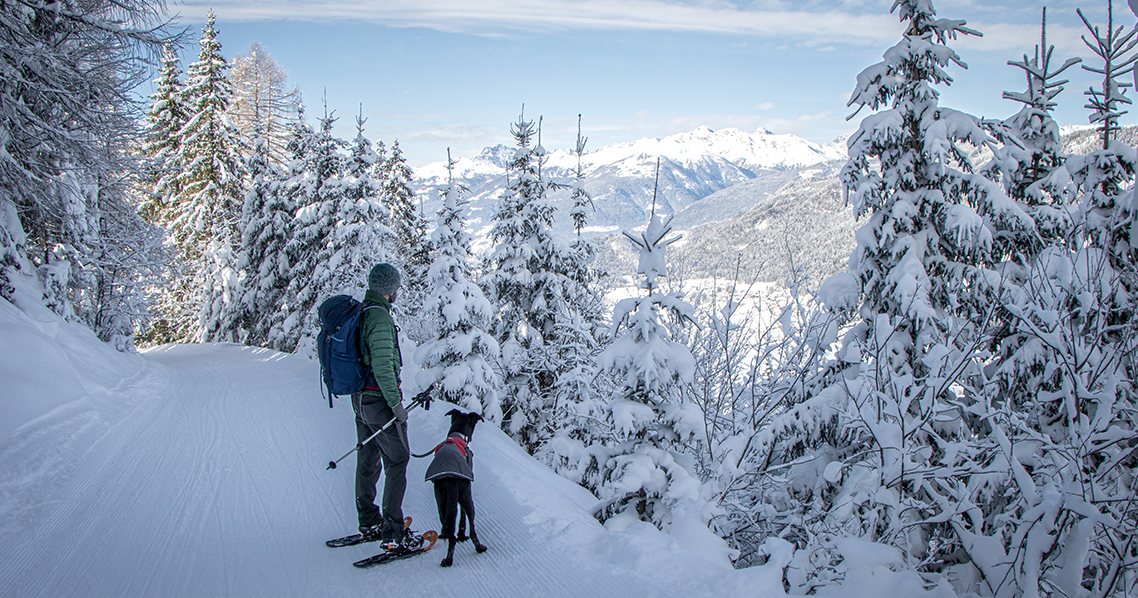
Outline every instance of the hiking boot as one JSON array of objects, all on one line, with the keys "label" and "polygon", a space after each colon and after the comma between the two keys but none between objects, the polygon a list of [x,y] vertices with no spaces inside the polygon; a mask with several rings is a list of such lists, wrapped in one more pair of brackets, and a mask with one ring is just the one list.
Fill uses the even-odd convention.
[{"label": "hiking boot", "polygon": [[382,533],[383,525],[378,525],[364,526],[362,525],[358,528],[361,535],[368,539],[379,538]]},{"label": "hiking boot", "polygon": [[384,533],[380,542],[384,550],[390,551],[399,548],[407,548],[415,539],[413,534],[406,528],[401,528],[394,531]]}]

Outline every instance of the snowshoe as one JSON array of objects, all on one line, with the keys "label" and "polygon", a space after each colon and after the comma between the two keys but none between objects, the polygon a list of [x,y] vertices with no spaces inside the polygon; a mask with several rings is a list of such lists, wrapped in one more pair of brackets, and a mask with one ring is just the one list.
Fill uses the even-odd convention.
[{"label": "snowshoe", "polygon": [[[382,540],[381,530],[383,525],[376,525],[365,529],[361,527],[361,533],[351,535],[326,541],[326,546],[335,548],[358,545],[359,544]],[[408,516],[404,518],[404,529],[408,530],[412,522],[412,518]]]},{"label": "snowshoe", "polygon": [[421,534],[416,534],[408,531],[403,541],[382,553],[373,556],[353,563],[354,567],[365,568],[411,557],[429,550],[434,546],[438,538],[438,533],[432,529]]}]

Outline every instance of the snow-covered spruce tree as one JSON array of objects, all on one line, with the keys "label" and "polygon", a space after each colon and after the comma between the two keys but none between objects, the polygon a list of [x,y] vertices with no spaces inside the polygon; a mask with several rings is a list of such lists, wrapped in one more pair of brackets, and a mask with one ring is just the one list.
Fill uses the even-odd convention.
[{"label": "snow-covered spruce tree", "polygon": [[[137,125],[141,110],[133,91],[143,81],[164,44],[175,41],[162,27],[154,28],[164,7],[160,2],[129,0],[122,2],[55,3],[7,2],[0,9],[0,122],[0,244],[0,297],[12,301],[18,286],[43,292],[42,301],[60,314],[93,325],[100,337],[124,349],[130,342],[122,337],[147,311],[132,281],[149,278],[146,269],[153,258],[153,230],[139,222],[122,182],[135,175],[137,166],[129,148],[139,137]],[[115,253],[125,244],[138,250]]]},{"label": "snow-covered spruce tree", "polygon": [[282,166],[287,158],[287,145],[293,122],[299,115],[298,108],[302,101],[299,87],[289,85],[287,72],[257,40],[250,44],[247,54],[237,56],[233,61],[229,76],[235,90],[230,107],[230,115],[234,125],[244,139],[251,140],[257,135],[267,142],[270,160],[277,166]]},{"label": "snow-covered spruce tree", "polygon": [[552,234],[554,208],[547,197],[556,184],[542,178],[541,167],[547,153],[537,139],[538,127],[523,115],[510,127],[518,147],[507,165],[510,181],[499,201],[491,232],[494,248],[488,259],[482,284],[498,313],[494,333],[502,349],[501,368],[506,386],[503,407],[504,427],[519,443],[532,453],[552,435],[551,392],[558,375],[540,349],[555,336],[557,300],[563,270],[559,262],[566,243]]},{"label": "snow-covered spruce tree", "polygon": [[[964,389],[983,376],[980,362],[998,300],[1001,275],[991,268],[1001,259],[993,240],[1000,234],[1032,229],[1031,218],[995,184],[977,174],[956,144],[964,141],[976,147],[992,143],[975,117],[940,106],[934,83],[952,83],[944,68],[961,60],[946,44],[958,34],[976,34],[961,22],[938,18],[928,0],[898,1],[894,6],[908,25],[904,40],[884,55],[887,60],[861,73],[850,105],[891,108],[866,117],[849,144],[850,160],[841,173],[847,196],[859,215],[869,214],[868,222],[858,232],[852,269],[860,278],[862,294],[861,323],[844,339],[844,360],[862,362],[856,384],[845,382],[822,391],[848,397],[847,412],[855,415],[855,426],[846,426],[843,441],[856,441],[839,448],[840,463],[857,464],[851,471],[851,484],[837,493],[863,491],[862,485],[883,489],[852,518],[840,523],[848,533],[901,548],[911,566],[932,573],[957,559],[958,550],[975,560],[984,558],[983,548],[966,537],[981,525],[957,505],[970,504],[959,474],[979,465],[969,447],[974,438],[987,436],[988,423],[971,416],[982,400]],[[867,460],[857,455],[859,442],[867,442],[877,452]]]},{"label": "snow-covered spruce tree", "polygon": [[1024,104],[1022,109],[995,129],[1004,142],[984,170],[986,176],[1002,183],[1009,197],[1017,201],[1036,224],[1036,228],[1016,237],[996,238],[1008,254],[1018,254],[1020,263],[1038,254],[1046,244],[1067,241],[1072,231],[1075,219],[1072,213],[1073,187],[1065,166],[1059,127],[1051,115],[1056,105],[1055,99],[1068,81],[1059,77],[1082,59],[1072,57],[1056,68],[1052,63],[1055,47],[1047,44],[1046,29],[1046,10],[1044,8],[1041,29],[1041,39],[1032,56],[1024,54],[1022,60],[1007,63],[1024,71],[1028,88],[1022,92],[1004,92],[1004,98]]},{"label": "snow-covered spruce tree", "polygon": [[[884,61],[861,72],[850,104],[879,111],[864,118],[849,144],[850,159],[840,175],[849,201],[867,221],[859,231],[850,273],[828,280],[821,293],[838,305],[860,304],[860,319],[844,338],[834,363],[811,379],[802,379],[801,402],[786,404],[765,432],[720,450],[725,462],[737,466],[730,480],[753,476],[755,522],[798,549],[786,571],[786,582],[802,591],[835,582],[843,555],[868,540],[895,548],[897,561],[934,581],[947,571],[964,586],[988,573],[971,565],[988,557],[988,545],[976,539],[988,521],[978,517],[984,511],[998,518],[998,500],[970,493],[968,473],[984,468],[977,445],[993,434],[984,416],[984,360],[1001,287],[996,236],[1033,228],[1031,218],[993,182],[975,173],[959,144],[992,145],[978,118],[941,106],[934,85],[951,83],[946,67],[963,64],[947,43],[960,34],[976,34],[961,21],[938,18],[929,0],[897,0],[893,7],[907,27],[902,41],[884,54]],[[990,592],[1002,581],[987,577]]]},{"label": "snow-covered spruce tree", "polygon": [[270,340],[274,346],[284,351],[306,353],[314,342],[318,328],[316,309],[320,301],[332,294],[332,278],[337,275],[330,267],[331,258],[340,248],[335,246],[335,227],[342,202],[345,159],[339,150],[347,144],[331,134],[335,118],[326,111],[316,131],[300,126],[290,143],[293,153],[286,190],[295,209],[286,250],[290,266],[289,283],[281,308],[274,318],[274,328]]},{"label": "snow-covered spruce tree", "polygon": [[1103,66],[1082,65],[1084,69],[1104,77],[1100,89],[1091,88],[1084,93],[1088,98],[1087,108],[1092,110],[1090,122],[1098,125],[1103,144],[1102,149],[1085,156],[1072,156],[1067,167],[1082,193],[1083,234],[1085,238],[1108,252],[1112,268],[1120,273],[1127,290],[1133,293],[1138,292],[1138,278],[1134,278],[1135,264],[1138,259],[1138,239],[1131,243],[1132,224],[1138,213],[1134,193],[1128,189],[1133,182],[1138,158],[1134,149],[1116,140],[1119,128],[1118,119],[1127,112],[1122,107],[1133,103],[1125,95],[1125,90],[1134,84],[1120,81],[1120,77],[1130,75],[1138,58],[1138,27],[1126,32],[1121,25],[1115,30],[1112,2],[1108,2],[1108,25],[1104,33],[1090,23],[1080,10],[1080,14],[1093,39],[1082,38]]},{"label": "snow-covered spruce tree", "polygon": [[698,407],[682,400],[683,387],[691,382],[694,361],[688,347],[674,341],[663,318],[692,321],[693,309],[678,292],[664,293],[659,279],[667,277],[666,247],[680,237],[665,238],[671,233],[670,218],[663,222],[654,213],[644,232],[637,238],[626,234],[639,250],[638,275],[642,276],[639,286],[647,295],[621,300],[614,310],[613,343],[598,356],[598,367],[613,375],[618,389],[603,410],[604,423],[613,436],[603,451],[593,447],[595,477],[587,476],[586,483],[594,488],[602,502],[594,511],[599,520],[621,526],[637,520],[650,522],[663,530],[671,525],[673,508],[682,501],[699,501],[701,484],[690,457],[683,454],[683,445],[701,434],[703,419]]},{"label": "snow-covered spruce tree", "polygon": [[170,243],[175,249],[179,262],[179,272],[169,291],[162,296],[160,306],[166,335],[152,339],[158,342],[192,342],[200,340],[233,340],[219,337],[219,331],[232,328],[224,319],[230,302],[234,299],[232,282],[235,276],[236,248],[240,240],[238,226],[244,194],[242,186],[242,163],[235,131],[229,123],[226,113],[233,89],[226,76],[228,65],[220,50],[214,16],[211,12],[203,29],[198,60],[188,67],[186,84],[181,94],[181,104],[186,111],[186,122],[177,133],[177,153],[172,162],[180,169],[174,183],[178,193],[169,199],[169,215],[162,219],[167,223]]},{"label": "snow-covered spruce tree", "polygon": [[[382,190],[369,174],[370,167],[378,157],[371,148],[371,142],[364,134],[365,119],[360,114],[356,120],[357,134],[343,163],[344,173],[340,192],[332,197],[337,202],[333,227],[329,239],[331,252],[326,265],[329,271],[328,294],[349,294],[361,298],[367,289],[367,274],[376,263],[395,261],[396,235],[385,223],[389,214],[387,207],[383,205]],[[404,302],[402,284],[398,303]]]},{"label": "snow-covered spruce tree", "polygon": [[[473,279],[470,264],[472,257],[470,249],[471,235],[466,230],[465,212],[467,203],[460,198],[461,189],[448,175],[448,185],[443,193],[443,205],[438,213],[437,226],[431,236],[433,258],[429,273],[430,291],[425,303],[423,313],[437,320],[437,339],[420,344],[416,357],[424,369],[418,374],[422,387],[434,382],[439,387],[438,397],[462,407],[482,414],[487,420],[498,423],[502,415],[499,399],[501,379],[492,366],[499,354],[499,345],[489,330],[493,323],[493,308]],[[454,168],[448,152],[448,174]]]},{"label": "snow-covered spruce tree", "polygon": [[[376,213],[378,219],[386,225],[390,222],[390,211],[383,201],[383,180],[374,178],[376,174],[381,172],[377,167],[383,159],[374,149],[371,142],[364,133],[364,127],[366,120],[362,115],[362,105],[360,113],[356,118],[357,133],[350,146],[348,159],[345,164],[345,197],[355,200],[365,200],[379,204],[380,211]],[[382,148],[382,143],[377,146]]]},{"label": "snow-covered spruce tree", "polygon": [[1134,150],[1114,140],[1125,86],[1116,78],[1129,75],[1135,34],[1113,26],[1113,11],[1108,6],[1108,28],[1104,34],[1083,17],[1091,36],[1084,39],[1103,65],[1083,67],[1104,77],[1102,89],[1089,91],[1092,122],[1099,123],[1104,148],[1086,156],[1069,156],[1066,164],[1083,195],[1070,240],[1050,244],[1031,261],[1025,278],[1008,294],[1007,310],[1013,315],[1011,332],[1020,340],[1015,352],[1002,359],[995,376],[999,392],[984,405],[993,434],[977,461],[985,464],[984,473],[968,490],[986,524],[958,531],[965,545],[980,548],[974,560],[987,589],[1002,579],[991,594],[1126,596],[1137,590],[1134,572],[1138,556],[1132,540],[1138,529],[1138,515],[1129,506],[1135,499],[1133,448],[1136,436],[1134,378],[1138,346],[1133,321],[1134,265],[1127,227],[1118,225],[1131,219]]},{"label": "snow-covered spruce tree", "polygon": [[171,200],[178,195],[177,177],[182,168],[176,163],[179,156],[179,132],[185,124],[187,116],[182,97],[183,86],[176,45],[168,44],[164,47],[159,77],[155,79],[156,91],[151,97],[152,103],[147,116],[147,123],[141,151],[143,158],[143,182],[148,192],[144,195],[139,211],[147,220],[157,225],[164,226],[171,213]]},{"label": "snow-covered spruce tree", "polygon": [[610,390],[596,369],[596,356],[608,340],[607,311],[598,285],[600,276],[593,266],[595,249],[580,233],[587,223],[588,209],[592,207],[591,197],[584,188],[584,171],[581,163],[585,149],[586,139],[582,136],[579,123],[577,142],[574,151],[578,158],[570,198],[573,203],[571,215],[577,236],[564,255],[565,277],[555,315],[556,335],[552,343],[544,346],[545,359],[557,372],[553,393],[552,418],[553,436],[536,454],[562,475],[579,483],[583,482],[590,462],[587,447],[600,444],[602,440],[595,425],[603,406],[602,396]]},{"label": "snow-covered spruce tree", "polygon": [[247,345],[272,347],[269,338],[274,314],[279,310],[289,279],[290,270],[285,249],[288,242],[293,211],[288,195],[283,191],[282,174],[270,160],[267,140],[255,134],[253,141],[253,150],[245,162],[248,184],[244,200],[241,219],[241,243],[237,258],[237,267],[240,278],[240,295],[233,308],[237,311],[230,320]]},{"label": "snow-covered spruce tree", "polygon": [[[395,140],[382,166],[382,198],[390,212],[390,225],[395,237],[395,258],[405,277],[401,287],[402,300],[396,308],[409,321],[416,321],[419,309],[423,306],[426,295],[431,252],[426,220],[419,212],[411,185],[413,174],[398,144]],[[412,339],[421,340],[427,336],[415,327],[408,331]]]}]

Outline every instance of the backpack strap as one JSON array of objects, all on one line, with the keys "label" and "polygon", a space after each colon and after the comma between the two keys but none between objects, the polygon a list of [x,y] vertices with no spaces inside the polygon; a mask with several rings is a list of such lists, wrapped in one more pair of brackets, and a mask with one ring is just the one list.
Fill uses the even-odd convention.
[{"label": "backpack strap", "polygon": [[[356,353],[363,359],[363,321],[368,318],[368,310],[378,309],[379,305],[372,303],[364,303],[363,308],[360,312],[360,325],[356,326]],[[370,371],[371,367],[371,363],[365,363],[362,365]]]}]

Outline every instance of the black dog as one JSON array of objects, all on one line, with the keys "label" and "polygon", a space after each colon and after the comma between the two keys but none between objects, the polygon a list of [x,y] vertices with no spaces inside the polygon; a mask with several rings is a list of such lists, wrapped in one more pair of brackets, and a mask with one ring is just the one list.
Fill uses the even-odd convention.
[{"label": "black dog", "polygon": [[[447,555],[441,562],[442,567],[452,566],[456,541],[466,541],[465,527],[469,521],[470,537],[478,553],[486,552],[487,548],[479,542],[474,525],[475,513],[471,489],[473,478],[473,452],[468,446],[476,424],[484,418],[477,413],[464,413],[456,409],[446,413],[452,419],[448,438],[435,449],[435,457],[427,469],[426,480],[433,482],[441,527],[440,537],[448,541]],[[457,538],[455,534],[455,520],[459,515],[459,507],[462,507]]]}]

